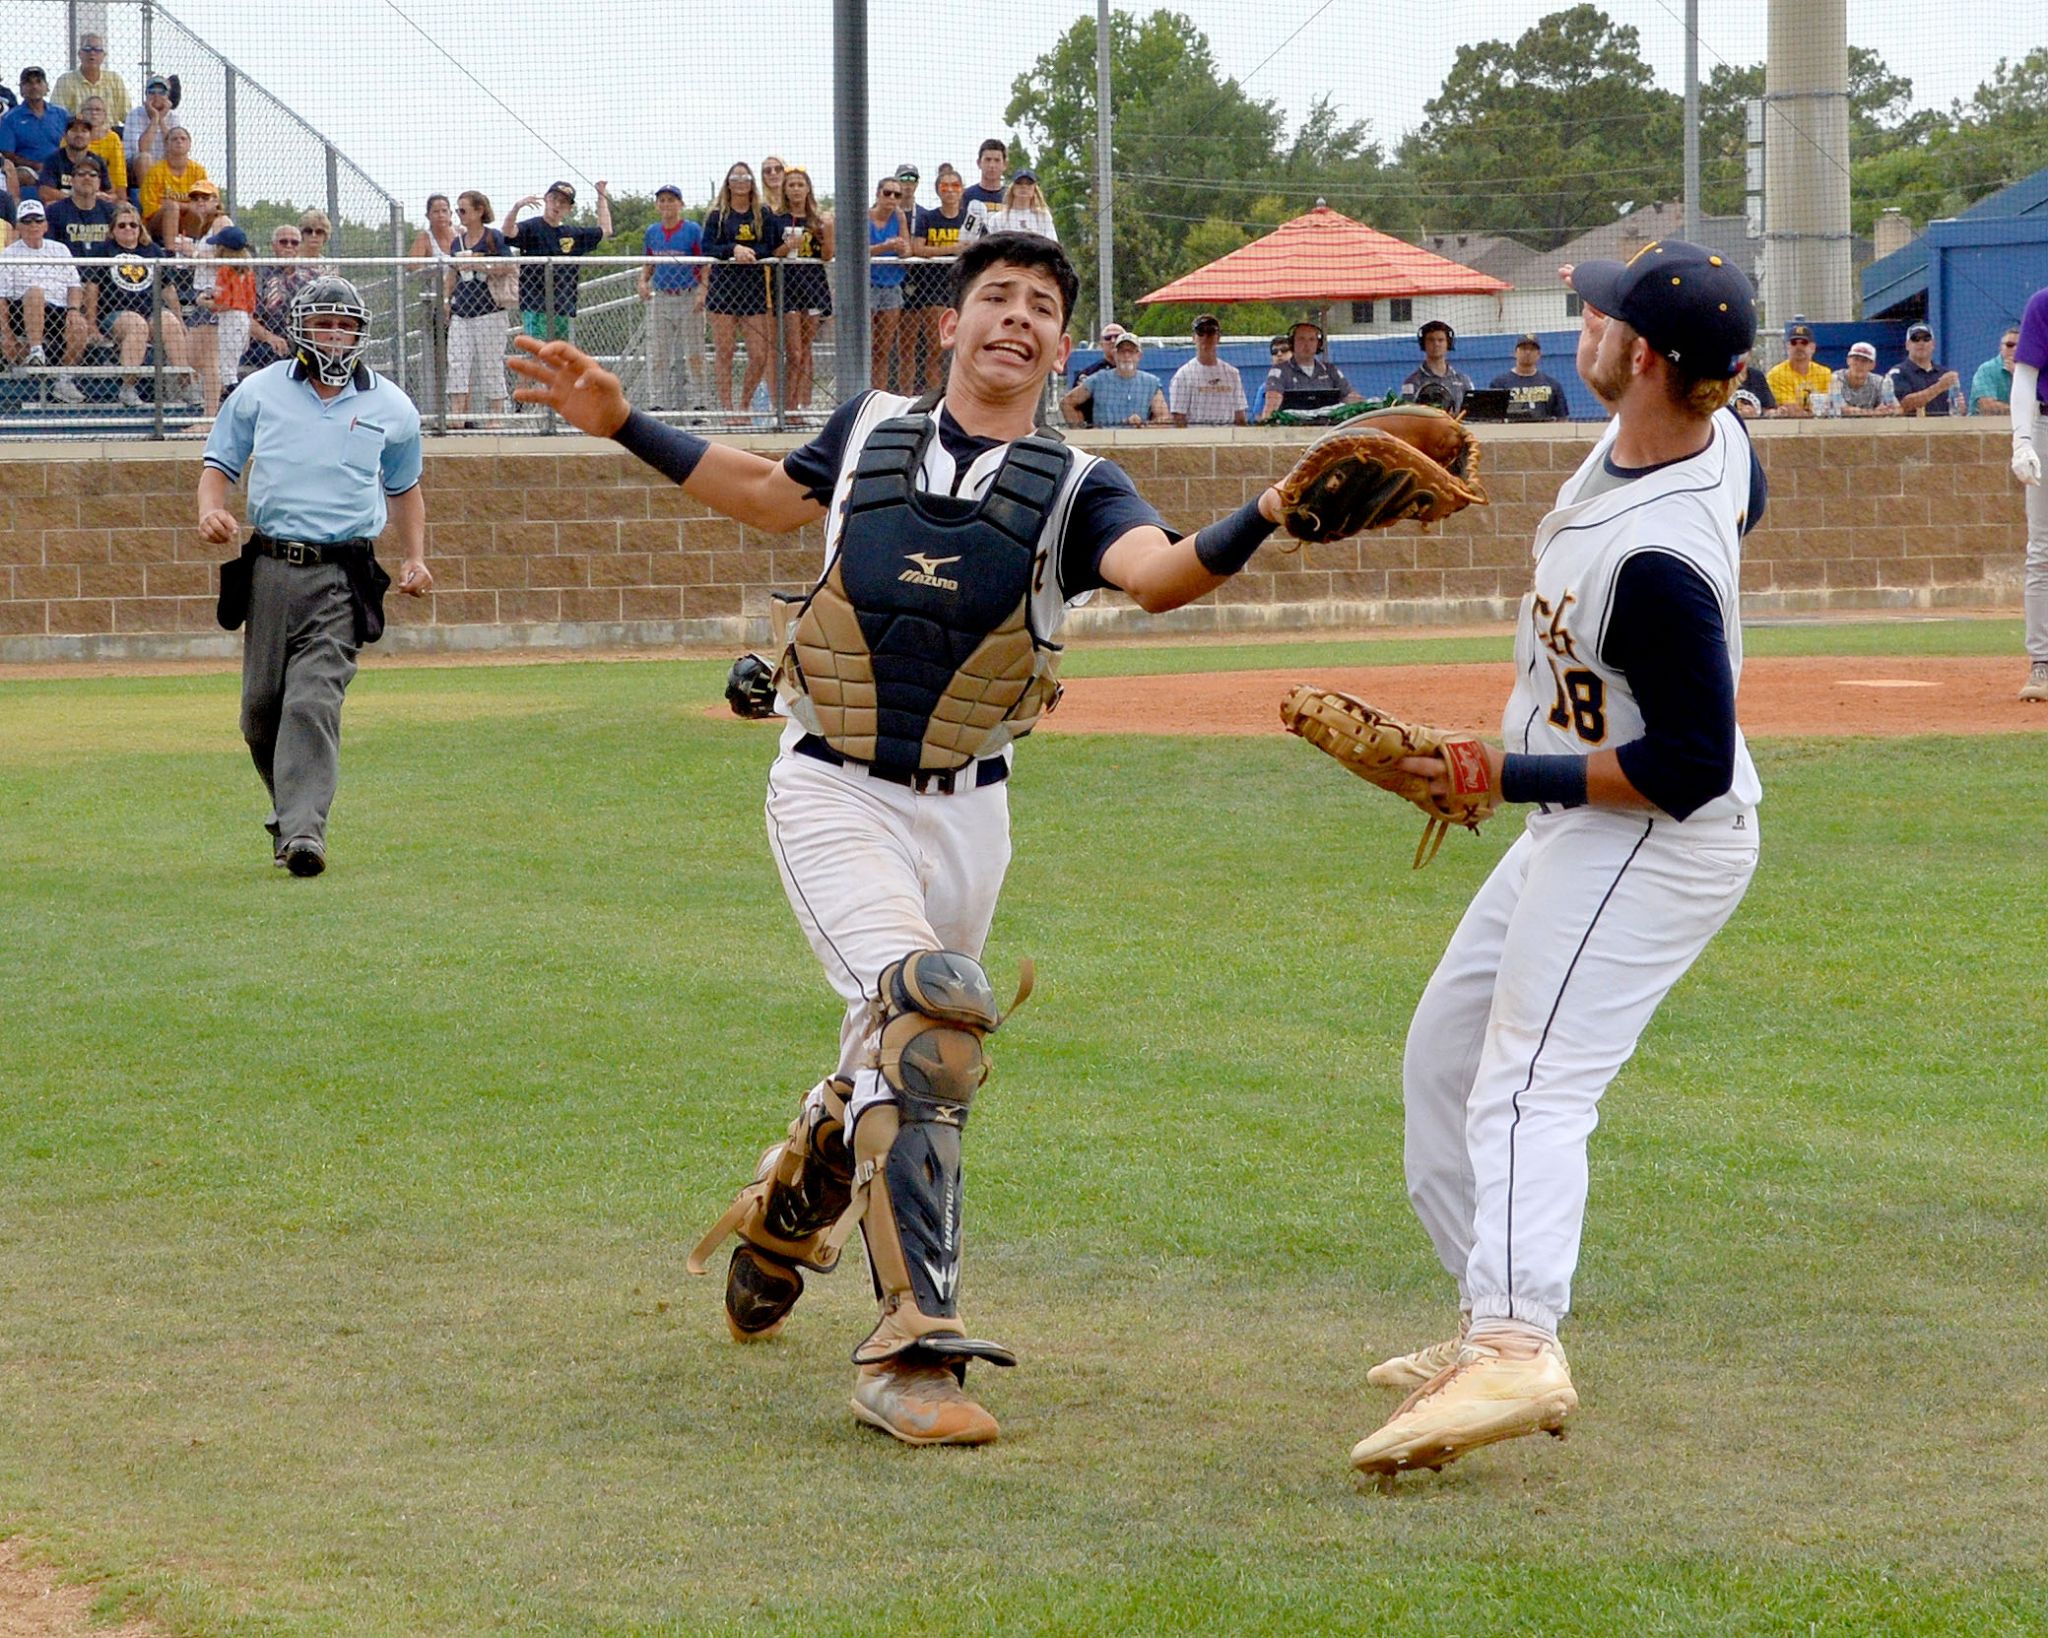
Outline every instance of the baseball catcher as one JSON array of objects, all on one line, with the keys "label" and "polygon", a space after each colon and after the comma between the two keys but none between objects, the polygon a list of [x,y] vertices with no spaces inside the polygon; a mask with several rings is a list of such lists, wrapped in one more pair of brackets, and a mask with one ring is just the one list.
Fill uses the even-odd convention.
[{"label": "baseball catcher", "polygon": [[1279,484],[1284,528],[1299,541],[1331,542],[1408,519],[1437,523],[1469,505],[1488,504],[1477,478],[1480,446],[1462,421],[1442,411],[1418,406],[1397,406],[1358,415],[1314,443]]},{"label": "baseball catcher", "polygon": [[[1494,775],[1483,743],[1477,736],[1402,722],[1348,694],[1298,684],[1282,701],[1281,716],[1285,728],[1331,756],[1356,775],[1415,804],[1429,817],[1413,862],[1418,870],[1434,858],[1450,825],[1458,824],[1474,831],[1494,812],[1498,798]],[[1418,759],[1441,758],[1442,773]]]}]

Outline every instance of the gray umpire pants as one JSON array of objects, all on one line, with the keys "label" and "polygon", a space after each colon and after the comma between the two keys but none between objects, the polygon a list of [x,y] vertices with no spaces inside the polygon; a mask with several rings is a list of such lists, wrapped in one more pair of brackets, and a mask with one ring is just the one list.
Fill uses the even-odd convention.
[{"label": "gray umpire pants", "polygon": [[297,566],[264,556],[252,560],[252,588],[245,640],[241,728],[256,767],[273,799],[271,826],[281,845],[306,838],[324,845],[327,819],[337,786],[341,710],[345,691],[357,668],[353,610],[343,569],[331,564]]},{"label": "gray umpire pants", "polygon": [[2044,483],[2023,486],[2028,527],[2024,583],[2025,642],[2028,659],[2034,662],[2048,662],[2048,410],[2042,411],[2035,424],[2034,446],[2044,471]]}]

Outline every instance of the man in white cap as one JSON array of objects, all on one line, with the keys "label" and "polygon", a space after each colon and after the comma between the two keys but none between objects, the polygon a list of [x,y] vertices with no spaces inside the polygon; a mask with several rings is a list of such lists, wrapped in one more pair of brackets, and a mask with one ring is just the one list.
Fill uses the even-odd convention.
[{"label": "man in white cap", "polygon": [[1875,372],[1876,349],[1870,342],[1858,341],[1849,348],[1845,370],[1832,378],[1831,389],[1836,402],[1836,413],[1845,416],[1895,416],[1900,413],[1891,376]]}]

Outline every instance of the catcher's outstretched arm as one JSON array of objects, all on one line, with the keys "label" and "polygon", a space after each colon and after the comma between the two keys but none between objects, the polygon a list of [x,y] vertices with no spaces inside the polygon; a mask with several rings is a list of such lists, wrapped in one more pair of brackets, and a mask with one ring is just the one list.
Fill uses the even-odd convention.
[{"label": "catcher's outstretched arm", "polygon": [[1148,525],[1129,530],[1106,550],[1099,566],[1104,579],[1124,591],[1146,611],[1156,613],[1178,608],[1214,590],[1242,568],[1281,519],[1279,490],[1269,487],[1251,504],[1178,541],[1156,526]]}]

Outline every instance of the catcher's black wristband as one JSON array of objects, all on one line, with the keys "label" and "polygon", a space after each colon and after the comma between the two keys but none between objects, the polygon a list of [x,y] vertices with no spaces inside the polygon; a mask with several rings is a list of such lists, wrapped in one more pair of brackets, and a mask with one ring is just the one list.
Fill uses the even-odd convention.
[{"label": "catcher's black wristband", "polygon": [[687,431],[669,426],[635,409],[613,436],[625,449],[680,485],[684,483],[711,446],[708,441]]},{"label": "catcher's black wristband", "polygon": [[1508,752],[1504,758],[1501,779],[1501,792],[1504,800],[1515,803],[1540,803],[1548,806],[1570,808],[1587,804],[1587,758],[1573,755],[1542,755]]},{"label": "catcher's black wristband", "polygon": [[1243,569],[1263,542],[1273,533],[1277,525],[1262,517],[1257,498],[1229,516],[1204,527],[1195,535],[1194,548],[1199,561],[1209,572],[1221,576],[1233,575]]}]

